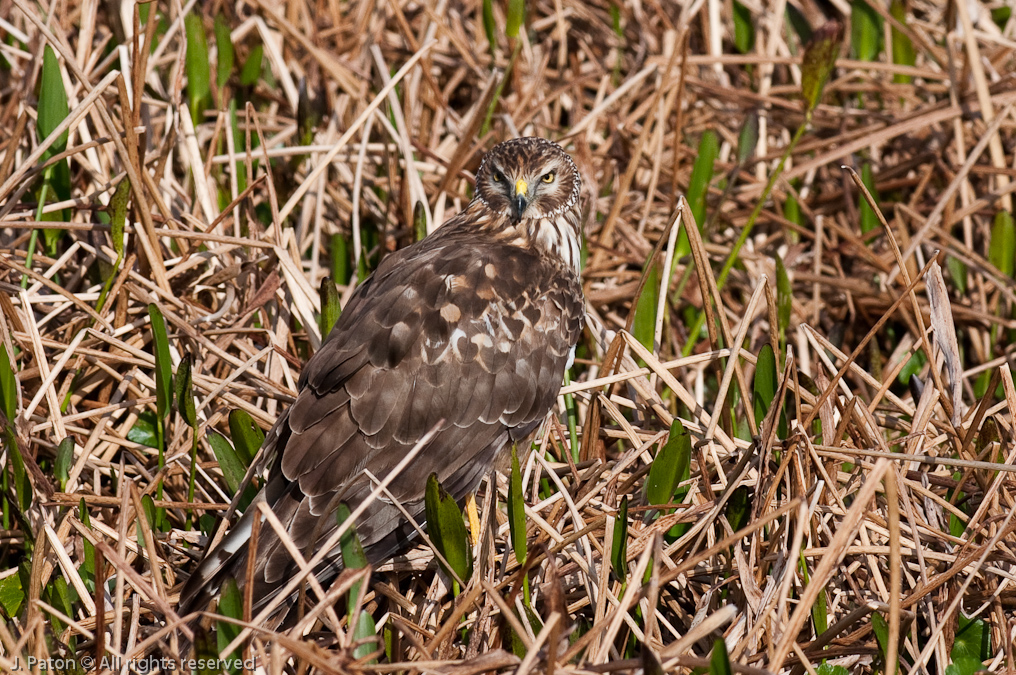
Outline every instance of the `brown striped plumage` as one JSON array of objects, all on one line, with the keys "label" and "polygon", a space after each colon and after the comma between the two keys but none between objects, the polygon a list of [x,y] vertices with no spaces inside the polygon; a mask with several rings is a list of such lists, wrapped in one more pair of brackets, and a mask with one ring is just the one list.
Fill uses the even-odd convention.
[{"label": "brown striped plumage", "polygon": [[[353,295],[327,339],[303,370],[297,400],[279,419],[264,441],[267,455],[275,458],[259,499],[271,507],[306,558],[310,558],[336,529],[336,506],[342,501],[354,509],[374,488],[365,471],[383,479],[429,429],[441,422],[433,439],[388,489],[418,521],[422,520],[425,479],[434,471],[445,488],[460,501],[476,488],[500,454],[540,426],[554,402],[583,323],[584,311],[579,275],[579,175],[570,157],[558,145],[542,139],[525,138],[504,142],[487,153],[477,173],[476,195],[469,205],[424,240],[388,256]],[[180,613],[203,609],[230,575],[243,585],[254,504],[226,538],[197,567],[181,592]],[[375,499],[355,526],[370,562],[380,562],[404,548],[415,532],[392,502]],[[269,526],[260,529],[254,565],[254,615],[275,596],[298,568]],[[335,549],[315,571],[325,587],[341,570],[340,554]]]}]

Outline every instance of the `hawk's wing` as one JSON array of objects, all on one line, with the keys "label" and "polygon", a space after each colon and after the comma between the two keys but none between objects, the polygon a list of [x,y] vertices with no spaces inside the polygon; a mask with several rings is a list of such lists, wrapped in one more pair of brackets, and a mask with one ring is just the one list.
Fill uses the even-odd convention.
[{"label": "hawk's wing", "polygon": [[[297,546],[310,557],[335,530],[337,503],[358,504],[374,487],[364,470],[382,480],[427,431],[440,422],[435,437],[388,487],[411,514],[421,516],[426,479],[434,471],[445,488],[459,501],[475,488],[501,449],[534,430],[553,406],[571,350],[578,339],[584,315],[580,284],[573,271],[533,251],[456,232],[448,223],[423,246],[417,244],[389,256],[353,296],[329,337],[305,367],[298,398],[268,436],[278,457],[263,494]],[[368,557],[375,563],[395,553],[413,533],[394,504],[376,499],[355,525]],[[265,601],[298,569],[270,527],[261,527],[256,558],[254,598]],[[230,573],[242,582],[250,527],[236,526],[205,569],[194,573],[208,581]],[[334,560],[317,572],[322,576],[334,575],[342,565]],[[190,581],[183,597],[197,597]]]}]

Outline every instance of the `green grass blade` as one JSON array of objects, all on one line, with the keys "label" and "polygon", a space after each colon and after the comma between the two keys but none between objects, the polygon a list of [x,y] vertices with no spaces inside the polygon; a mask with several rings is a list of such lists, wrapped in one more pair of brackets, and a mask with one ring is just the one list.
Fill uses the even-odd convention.
[{"label": "green grass blade", "polygon": [[1016,225],[1011,213],[1005,211],[999,211],[996,215],[992,229],[988,257],[990,262],[1006,276],[1010,278],[1014,277],[1014,266],[1016,266]]},{"label": "green grass blade", "polygon": [[[358,617],[353,635],[354,642],[359,644],[353,649],[353,657],[356,659],[361,659],[377,650],[375,649],[377,628],[372,615],[366,610],[361,610]],[[368,664],[376,664],[378,659],[371,659],[366,662]]]},{"label": "green grass blade", "polygon": [[496,24],[493,9],[493,4],[492,0],[482,0],[482,16],[484,29],[489,45],[491,55],[494,57],[496,50]]},{"label": "green grass blade", "polygon": [[628,538],[628,496],[624,495],[621,500],[614,525],[611,552],[611,562],[612,570],[618,579],[624,583],[627,578],[628,567],[627,562]]},{"label": "green grass blade", "polygon": [[[43,62],[41,77],[41,89],[39,95],[37,123],[40,137],[48,138],[64,120],[69,115],[69,106],[57,56],[50,46],[46,45],[44,49]],[[59,135],[54,143],[50,145],[43,157],[44,160],[54,156],[65,151],[69,132],[65,130]]]},{"label": "green grass blade", "polygon": [[0,342],[0,411],[4,415],[6,423],[12,424],[16,416],[18,404],[20,400],[20,392],[15,375],[14,364],[9,354],[5,343]]},{"label": "green grass blade", "polygon": [[217,87],[221,90],[227,83],[235,63],[235,54],[230,35],[229,25],[225,17],[220,12],[215,19],[214,29],[217,53],[216,76]]},{"label": "green grass blade", "polygon": [[[340,551],[342,556],[343,564],[346,569],[361,569],[367,566],[368,561],[353,523],[340,538]],[[349,616],[354,616],[358,609],[358,601],[362,582],[357,582],[351,586],[347,599],[347,612]],[[340,525],[350,518],[351,513],[346,503],[340,503],[337,509],[337,523]]]},{"label": "green grass blade", "polygon": [[520,565],[524,565],[527,559],[528,551],[528,545],[522,481],[516,446],[512,446],[510,479],[508,491],[508,516],[510,536],[513,550]]},{"label": "green grass blade", "polygon": [[[236,581],[228,577],[222,588],[217,609],[218,614],[239,621],[243,621],[243,600]],[[220,655],[239,634],[241,630],[240,625],[225,621],[217,621],[217,647]],[[235,651],[224,658],[234,663],[239,663],[240,657],[240,651]],[[234,666],[225,670],[231,673],[239,672],[239,668]]]},{"label": "green grass blade", "polygon": [[181,361],[177,368],[174,384],[175,396],[179,413],[186,424],[193,428],[197,429],[197,419],[193,394],[192,373],[192,357],[188,354]]},{"label": "green grass blade", "polygon": [[319,319],[319,327],[323,338],[326,338],[330,333],[341,313],[341,307],[339,294],[335,284],[331,278],[326,277],[322,279],[319,291],[322,310]]},{"label": "green grass blade", "polygon": [[710,658],[709,675],[732,675],[732,670],[726,645],[723,639],[715,639],[714,646]]},{"label": "green grass blade", "polygon": [[73,453],[75,443],[73,437],[67,437],[60,442],[57,449],[54,464],[54,471],[60,490],[65,491],[69,477],[69,473],[73,463]]},{"label": "green grass blade", "polygon": [[[719,145],[718,138],[715,132],[708,130],[703,133],[698,146],[698,150],[690,179],[687,195],[688,203],[696,223],[701,231],[706,222],[706,208],[708,193],[708,189],[714,174],[715,163],[718,156]],[[690,246],[686,233],[682,230],[679,235],[676,250],[676,256],[681,257],[690,254]]]},{"label": "green grass blade", "polygon": [[520,29],[524,23],[525,13],[525,0],[508,0],[508,4],[506,26],[506,35],[510,38],[517,38]]},{"label": "green grass blade", "polygon": [[776,254],[775,261],[777,288],[777,313],[779,342],[781,349],[781,355],[786,355],[786,337],[789,327],[792,310],[793,290],[789,275],[780,255]]},{"label": "green grass blade", "polygon": [[750,517],[752,504],[750,494],[750,490],[747,486],[741,485],[735,489],[727,503],[725,516],[733,531],[739,530],[746,526]]},{"label": "green grass blade", "polygon": [[420,241],[427,236],[427,227],[426,212],[422,201],[418,201],[414,207],[413,222],[413,228],[415,241]]},{"label": "green grass blade", "polygon": [[172,403],[173,386],[172,369],[172,364],[165,321],[162,312],[154,303],[147,305],[151,322],[153,339],[153,352],[155,360],[156,402],[157,417],[163,420],[169,413]]},{"label": "green grass blade", "polygon": [[[862,234],[866,234],[880,227],[880,222],[877,215],[863,195],[858,193],[859,207],[860,227]],[[870,162],[864,162],[861,173],[862,183],[871,194],[877,206],[880,199],[875,184],[872,167]]]},{"label": "green grass blade", "polygon": [[185,27],[187,42],[185,61],[185,70],[188,82],[188,97],[192,120],[195,125],[199,124],[210,101],[211,89],[211,78],[207,40],[202,20],[199,15],[192,13],[185,16]]},{"label": "green grass blade", "polygon": [[[0,396],[4,418],[0,421],[3,427],[2,439],[7,448],[7,454],[13,478],[13,488],[21,513],[26,512],[32,504],[34,493],[18,443],[14,425],[20,398],[20,393],[14,371],[14,367],[4,343],[0,342]],[[9,526],[6,511],[3,520]],[[31,532],[25,532],[26,537],[31,537]]]},{"label": "green grass blade", "polygon": [[762,346],[757,356],[756,368],[754,376],[753,389],[753,409],[756,420],[760,425],[773,401],[776,395],[778,387],[778,378],[775,354],[770,344],[766,343]]},{"label": "green grass blade", "polygon": [[881,51],[882,41],[882,17],[864,0],[854,0],[851,4],[851,52],[856,59],[863,61],[873,61],[877,60]]},{"label": "green grass blade", "polygon": [[[912,41],[909,36],[892,26],[891,31],[893,63],[899,65],[914,66],[916,62],[916,52]],[[907,20],[906,16],[907,8],[904,0],[893,0],[890,6],[890,14],[902,24],[906,24]],[[910,75],[902,73],[895,73],[893,79],[896,84],[909,84],[913,80]]]},{"label": "green grass blade", "polygon": [[753,50],[755,42],[755,26],[749,9],[744,5],[736,0],[733,0],[733,7],[734,35],[734,47],[742,54],[747,54]]},{"label": "green grass blade", "polygon": [[345,236],[340,234],[332,234],[330,241],[331,277],[335,283],[343,285],[349,283],[351,271],[350,267],[349,242]]},{"label": "green grass blade", "polygon": [[252,47],[242,67],[239,80],[241,85],[245,87],[251,87],[256,84],[261,75],[263,55],[263,45],[259,44]]},{"label": "green grass blade", "polygon": [[653,256],[647,264],[645,271],[645,281],[641,293],[636,301],[632,332],[635,338],[649,350],[654,352],[655,330],[659,297],[660,283],[662,262],[659,256]]}]

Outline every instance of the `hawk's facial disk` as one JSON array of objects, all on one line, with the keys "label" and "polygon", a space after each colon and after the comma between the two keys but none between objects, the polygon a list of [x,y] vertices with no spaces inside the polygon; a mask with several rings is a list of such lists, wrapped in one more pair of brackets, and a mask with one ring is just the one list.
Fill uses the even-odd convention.
[{"label": "hawk's facial disk", "polygon": [[516,222],[526,219],[555,218],[577,202],[580,190],[578,173],[570,157],[555,143],[539,138],[522,138],[502,142],[489,152],[477,173],[477,195],[492,210],[508,216]]}]

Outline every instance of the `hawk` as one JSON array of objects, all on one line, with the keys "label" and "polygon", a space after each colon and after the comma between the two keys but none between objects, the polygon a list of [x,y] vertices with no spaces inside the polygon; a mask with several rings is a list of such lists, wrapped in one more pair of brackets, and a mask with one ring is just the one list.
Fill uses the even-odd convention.
[{"label": "hawk", "polygon": [[[485,155],[476,174],[475,195],[467,207],[423,240],[385,257],[374,274],[357,288],[325,342],[303,368],[295,402],[278,420],[263,442],[266,456],[274,459],[263,488],[239,522],[202,561],[183,587],[179,607],[182,614],[205,608],[229,576],[244,586],[249,556],[253,555],[253,615],[267,606],[299,569],[271,526],[260,527],[255,552],[248,545],[258,501],[271,507],[306,560],[321,548],[337,528],[336,509],[341,502],[354,510],[376,487],[366,471],[381,481],[434,426],[436,431],[411,464],[388,485],[393,497],[419,522],[423,520],[426,479],[433,472],[460,504],[511,446],[533,434],[553,406],[585,321],[580,279],[580,177],[573,160],[556,143],[535,137],[501,142]],[[404,549],[416,532],[393,502],[381,498],[373,500],[355,525],[368,560],[375,565]],[[325,588],[343,569],[337,546],[313,572]],[[295,605],[296,594],[282,603],[283,615]]]}]

